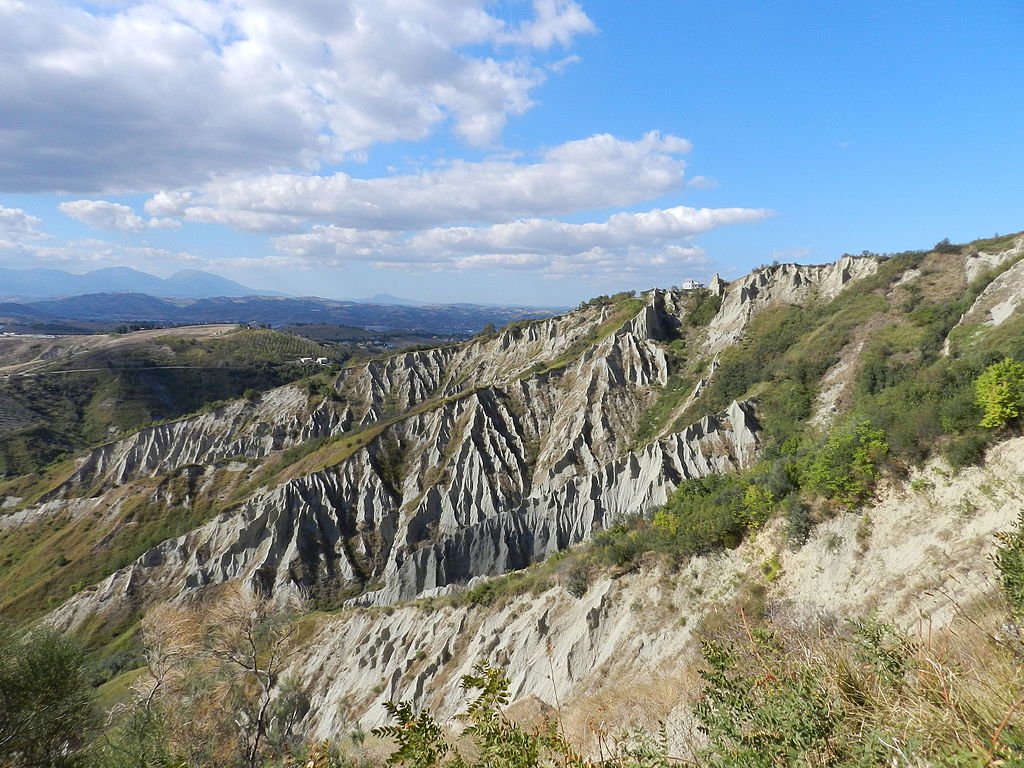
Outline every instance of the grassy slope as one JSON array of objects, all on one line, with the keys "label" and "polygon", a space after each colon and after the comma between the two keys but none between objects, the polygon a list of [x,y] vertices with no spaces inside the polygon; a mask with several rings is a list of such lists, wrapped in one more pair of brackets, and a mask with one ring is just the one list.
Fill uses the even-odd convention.
[{"label": "grassy slope", "polygon": [[[95,583],[128,564],[157,544],[188,532],[212,517],[218,512],[220,499],[213,494],[195,495],[195,482],[184,472],[172,477],[143,480],[109,493],[104,511],[78,517],[65,513],[50,516],[41,522],[21,525],[0,535],[0,613],[15,621],[31,620],[60,604],[73,594]],[[218,480],[226,487],[238,474],[218,470]]]},{"label": "grassy slope", "polygon": [[[211,338],[162,336],[133,343],[125,336],[117,346],[89,350],[46,366],[41,376],[13,378],[0,384],[0,394],[36,418],[36,424],[0,435],[0,477],[36,472],[48,463],[154,421],[172,419],[196,411],[208,403],[240,397],[247,389],[264,390],[304,377],[309,371],[290,363],[300,357],[329,356],[333,361],[349,353],[296,337],[267,330],[243,330]],[[183,369],[169,368],[153,370],[153,366],[189,366]]]}]

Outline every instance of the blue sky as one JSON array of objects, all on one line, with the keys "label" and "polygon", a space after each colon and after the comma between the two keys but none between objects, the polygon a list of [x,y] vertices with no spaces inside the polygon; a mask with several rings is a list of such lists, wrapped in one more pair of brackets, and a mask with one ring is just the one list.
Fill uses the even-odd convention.
[{"label": "blue sky", "polygon": [[1021,2],[868,3],[512,0],[293,0],[104,0],[83,5],[44,0],[0,2],[0,266],[52,266],[78,272],[121,264],[163,275],[188,267],[212,271],[257,287],[308,295],[356,297],[385,292],[425,300],[568,305],[598,293],[671,284],[717,271],[730,278],[773,259],[816,263],[861,250],[892,252],[1024,229],[1024,65],[1018,53],[1024,22]]}]

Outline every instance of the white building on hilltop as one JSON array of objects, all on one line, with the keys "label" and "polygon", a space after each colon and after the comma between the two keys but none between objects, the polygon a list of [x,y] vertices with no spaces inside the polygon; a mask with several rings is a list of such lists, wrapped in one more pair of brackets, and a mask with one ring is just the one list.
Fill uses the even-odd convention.
[{"label": "white building on hilltop", "polygon": [[704,284],[696,280],[688,279],[684,281],[681,286],[683,290],[695,290],[702,289],[706,286]]}]

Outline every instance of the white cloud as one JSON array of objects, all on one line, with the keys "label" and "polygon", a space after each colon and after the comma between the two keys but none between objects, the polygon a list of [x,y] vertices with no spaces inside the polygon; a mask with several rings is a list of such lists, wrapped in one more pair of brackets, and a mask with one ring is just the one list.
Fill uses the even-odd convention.
[{"label": "white cloud", "polygon": [[23,209],[9,208],[0,205],[0,238],[15,240],[37,239],[46,236],[37,230],[43,223],[41,219],[26,213]]},{"label": "white cloud", "polygon": [[493,158],[479,162],[455,161],[445,167],[407,175],[359,179],[340,172],[327,177],[284,174],[237,180],[218,180],[205,185],[199,192],[167,191],[156,194],[145,205],[151,215],[182,217],[192,221],[223,223],[241,230],[272,232],[299,232],[306,222],[329,223],[342,227],[405,230],[453,224],[494,223],[525,216],[557,216],[588,210],[627,206],[682,190],[686,163],[679,157],[692,149],[687,140],[653,131],[636,141],[625,141],[604,133],[546,149],[534,162],[517,162],[508,158]]},{"label": "white cloud", "polygon": [[703,264],[703,250],[688,241],[693,236],[728,225],[762,221],[773,213],[763,209],[699,209],[679,207],[635,213],[618,213],[601,222],[574,224],[544,219],[525,219],[480,228],[456,227],[430,229],[409,236],[388,230],[365,230],[334,226],[316,226],[311,233],[273,238],[274,249],[306,266],[339,266],[352,261],[368,262],[374,266],[407,269],[460,271],[467,269],[493,268],[512,271],[531,271],[545,276],[572,275],[652,276],[680,268],[683,264]]},{"label": "white cloud", "polygon": [[669,241],[683,239],[726,225],[761,221],[770,214],[764,209],[697,209],[680,206],[668,209],[656,209],[641,213],[617,213],[603,222],[580,224],[572,224],[544,219],[521,220],[477,229],[462,227],[429,230],[411,238],[410,245],[424,250],[437,249],[454,253],[487,251],[512,253],[526,249],[536,252],[558,253],[577,252],[592,248],[613,249],[659,246]]},{"label": "white cloud", "polygon": [[129,266],[143,270],[160,272],[173,265],[194,267],[206,265],[207,261],[188,252],[177,252],[149,246],[127,246],[96,239],[87,239],[50,244],[43,244],[13,241],[0,236],[0,258],[5,266],[20,268],[51,266],[73,270],[98,268],[108,266]]},{"label": "white cloud", "polygon": [[688,188],[703,190],[716,188],[718,184],[717,180],[707,177],[698,175],[691,178],[687,183]]},{"label": "white cloud", "polygon": [[6,160],[0,191],[135,191],[192,186],[219,175],[237,176],[275,169],[312,169],[383,142],[422,139],[446,124],[467,141],[484,145],[495,141],[509,117],[531,107],[531,91],[546,78],[549,46],[568,46],[577,35],[595,31],[579,4],[565,0],[536,0],[530,17],[516,27],[495,14],[489,0],[308,0],[283,3],[272,0],[116,0],[79,6],[60,0],[0,1],[0,25],[5,31],[0,53],[0,114],[4,114],[0,153]]},{"label": "white cloud", "polygon": [[515,41],[526,42],[538,48],[548,48],[556,42],[563,46],[568,46],[576,35],[597,32],[596,28],[577,3],[570,0],[534,0],[535,19],[523,25],[512,37]]},{"label": "white cloud", "polygon": [[180,228],[180,222],[166,218],[151,218],[147,220],[138,215],[127,205],[98,200],[79,200],[59,203],[58,207],[64,214],[82,222],[95,229],[111,229],[134,233],[153,228]]},{"label": "white cloud", "polygon": [[570,66],[578,63],[582,60],[579,56],[574,54],[563,58],[557,61],[547,64],[546,67],[549,71],[560,74]]}]

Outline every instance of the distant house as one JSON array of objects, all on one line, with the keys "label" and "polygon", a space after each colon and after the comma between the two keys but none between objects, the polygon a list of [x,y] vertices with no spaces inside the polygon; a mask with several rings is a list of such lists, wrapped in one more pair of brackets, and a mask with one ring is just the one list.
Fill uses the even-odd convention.
[{"label": "distant house", "polygon": [[300,357],[299,360],[300,364],[305,364],[312,363],[313,359],[310,357]]},{"label": "distant house", "polygon": [[327,365],[328,363],[328,358],[324,357],[318,357],[316,361],[319,365]]},{"label": "distant house", "polygon": [[702,289],[706,286],[704,284],[696,280],[688,279],[683,282],[681,286],[683,290],[695,290]]}]

